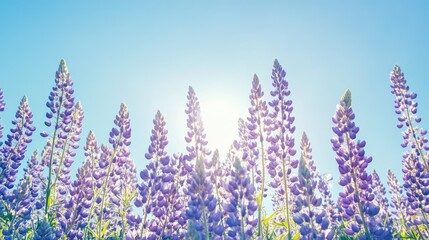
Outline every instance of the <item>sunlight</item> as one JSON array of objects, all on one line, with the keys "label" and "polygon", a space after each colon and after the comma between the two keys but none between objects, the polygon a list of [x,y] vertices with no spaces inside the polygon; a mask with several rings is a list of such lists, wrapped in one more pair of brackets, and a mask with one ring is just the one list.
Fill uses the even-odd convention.
[{"label": "sunlight", "polygon": [[222,158],[228,151],[231,144],[238,136],[238,118],[245,116],[245,106],[239,106],[238,102],[233,98],[224,95],[221,99],[218,95],[217,97],[208,98],[205,102],[203,98],[201,101],[201,113],[207,135],[207,139],[209,143],[209,148],[213,150],[218,149],[220,152]]}]

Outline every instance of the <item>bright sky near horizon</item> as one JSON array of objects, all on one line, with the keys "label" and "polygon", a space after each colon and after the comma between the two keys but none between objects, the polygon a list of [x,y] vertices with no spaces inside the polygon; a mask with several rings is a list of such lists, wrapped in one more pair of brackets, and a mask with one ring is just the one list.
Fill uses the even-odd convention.
[{"label": "bright sky near horizon", "polygon": [[[253,74],[258,74],[267,100],[271,89],[271,71],[273,62],[276,57],[287,72],[294,108],[297,148],[302,131],[306,131],[312,144],[315,163],[322,173],[331,173],[334,177],[333,187],[338,189],[338,171],[329,139],[333,136],[331,117],[340,98],[347,88],[352,91],[352,102],[360,132],[358,138],[367,140],[366,152],[374,158],[369,170],[376,169],[385,184],[388,167],[401,177],[401,130],[397,129],[389,76],[394,64],[400,65],[412,90],[418,93],[419,110],[418,115],[422,117],[421,127],[429,129],[429,82],[427,78],[429,66],[429,4],[424,1],[222,1],[54,1],[42,5],[41,1],[0,2],[0,86],[3,90],[6,102],[6,112],[0,115],[2,124],[8,127],[22,96],[27,94],[39,133],[47,128],[43,125],[47,98],[54,81],[54,74],[62,57],[66,60],[74,83],[76,98],[81,101],[85,112],[83,140],[91,128],[100,142],[106,142],[121,101],[129,106],[132,128],[132,157],[140,171],[146,162],[144,155],[148,146],[153,117],[158,109],[164,114],[169,132],[169,153],[185,151],[186,116],[184,112],[188,86],[193,86],[200,100],[210,148],[219,148],[223,157],[237,134],[237,119],[246,117]],[[37,134],[29,150],[42,149],[43,139]],[[83,154],[74,166],[81,165]]]}]

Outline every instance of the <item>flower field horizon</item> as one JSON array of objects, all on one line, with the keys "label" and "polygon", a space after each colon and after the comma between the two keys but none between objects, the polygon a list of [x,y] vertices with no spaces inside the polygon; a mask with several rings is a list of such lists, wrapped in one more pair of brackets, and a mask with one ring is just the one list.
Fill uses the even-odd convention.
[{"label": "flower field horizon", "polygon": [[[2,202],[0,206],[1,237],[7,239],[291,239],[429,239],[429,147],[425,129],[417,112],[417,94],[411,89],[400,67],[395,65],[390,75],[390,84],[393,104],[392,109],[397,115],[397,132],[404,140],[397,146],[403,150],[401,176],[387,168],[370,171],[373,157],[365,151],[368,146],[359,129],[359,113],[353,110],[354,99],[350,90],[338,94],[338,103],[333,107],[331,149],[336,157],[330,161],[338,167],[339,179],[333,179],[330,175],[319,172],[320,162],[313,158],[311,136],[303,132],[297,132],[293,97],[286,71],[276,58],[271,69],[271,86],[262,85],[256,73],[249,85],[248,113],[238,120],[237,137],[231,144],[226,157],[222,157],[217,149],[210,149],[198,93],[189,85],[185,110],[187,131],[183,140],[186,145],[180,152],[168,152],[169,138],[169,119],[165,119],[161,110],[154,113],[150,142],[145,155],[145,166],[141,171],[137,170],[135,160],[131,158],[130,146],[140,144],[131,141],[132,131],[130,113],[125,103],[118,104],[119,110],[113,121],[108,139],[99,138],[93,131],[83,132],[85,105],[77,99],[72,78],[65,60],[61,60],[46,103],[46,111],[43,129],[36,129],[28,97],[23,97],[9,129],[3,127],[6,120],[0,115],[0,191]],[[32,152],[32,141],[37,138],[45,139],[45,146]],[[3,100],[7,93],[0,90],[0,114],[10,105]],[[388,180],[385,186],[379,176],[385,176]],[[70,170],[79,163],[75,176]],[[334,188],[339,194],[332,194]]]}]

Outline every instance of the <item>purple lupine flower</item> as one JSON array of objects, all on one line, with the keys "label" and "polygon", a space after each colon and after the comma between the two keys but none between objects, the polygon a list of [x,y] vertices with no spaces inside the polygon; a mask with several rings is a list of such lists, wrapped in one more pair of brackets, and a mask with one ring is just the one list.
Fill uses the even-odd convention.
[{"label": "purple lupine flower", "polygon": [[222,236],[224,229],[218,223],[221,217],[221,213],[217,209],[217,200],[213,192],[212,185],[210,181],[210,176],[208,171],[206,171],[205,166],[204,159],[200,158],[196,158],[195,169],[192,173],[192,177],[188,179],[188,187],[187,191],[189,195],[188,207],[187,208],[186,213],[188,220],[188,234],[191,239],[214,239],[218,236]]},{"label": "purple lupine flower", "polygon": [[84,237],[86,228],[90,219],[93,205],[95,201],[94,197],[96,188],[96,183],[97,179],[93,176],[99,175],[98,165],[99,153],[99,148],[94,133],[90,131],[86,140],[86,144],[84,148],[86,157],[82,166],[78,170],[77,175],[76,173],[77,179],[71,184],[70,197],[65,205],[65,212],[62,221],[61,221],[63,229],[68,239],[81,239]]},{"label": "purple lupine flower", "polygon": [[[95,228],[91,221],[92,218],[97,206],[97,200],[100,196],[99,188],[102,184],[101,177],[101,171],[99,166],[100,156],[100,147],[97,142],[95,135],[91,130],[86,139],[86,144],[84,148],[84,152],[85,158],[82,168],[85,171],[82,171],[85,178],[89,178],[88,184],[91,188],[91,194],[93,195],[88,194],[87,199],[92,199],[90,208],[89,209],[89,213],[86,219],[88,219],[81,224],[83,225],[77,226],[79,231],[85,224],[84,234],[86,238],[88,232],[88,228],[93,229]],[[79,214],[77,218],[81,218],[85,219],[85,215],[86,211],[82,211],[83,215]]]},{"label": "purple lupine flower", "polygon": [[326,211],[322,206],[322,198],[315,194],[316,193],[318,182],[318,174],[312,158],[310,143],[304,131],[301,140],[301,155],[298,170],[298,177],[290,191],[297,197],[294,198],[295,202],[293,212],[294,212],[293,217],[295,223],[299,226],[299,230],[301,235],[301,239],[333,239],[333,232],[329,230],[329,217]]},{"label": "purple lupine flower", "polygon": [[374,200],[373,200],[376,205],[380,207],[380,211],[375,217],[376,219],[386,226],[390,226],[392,225],[392,221],[390,217],[389,210],[389,202],[386,195],[386,190],[382,183],[381,182],[380,178],[377,172],[374,170],[372,173],[372,182],[371,187],[375,196]]},{"label": "purple lupine flower", "polygon": [[155,218],[150,221],[149,225],[149,229],[151,232],[149,239],[156,237],[164,239],[174,239],[176,240],[184,238],[186,233],[184,228],[185,224],[184,216],[185,207],[184,203],[180,197],[180,189],[176,177],[178,173],[177,164],[178,162],[176,158],[171,158],[169,164],[160,168],[163,170],[162,179],[163,185],[159,191],[156,202],[157,202],[156,208],[153,211]]},{"label": "purple lupine flower", "polygon": [[183,192],[188,195],[188,206],[186,211],[186,215],[188,219],[188,235],[193,238],[198,239],[215,239],[223,234],[223,229],[220,224],[220,220],[222,215],[217,206],[217,199],[213,192],[213,185],[211,181],[212,169],[212,165],[211,161],[207,159],[211,152],[207,148],[206,134],[205,134],[200,112],[199,102],[192,87],[189,87],[187,109],[186,108],[188,132],[185,139],[188,144],[187,149],[188,153],[184,156],[189,163],[186,163],[190,169],[194,169],[187,181],[187,188]]},{"label": "purple lupine flower", "polygon": [[[427,225],[429,223],[427,219],[427,215],[429,212],[429,175],[425,169],[422,163],[417,156],[406,152],[403,157],[403,167],[402,171],[404,174],[403,178],[404,182],[404,188],[406,196],[406,206],[407,224],[410,226],[414,226],[417,230],[421,224]],[[429,234],[426,232],[420,232],[420,238],[428,238]]]},{"label": "purple lupine flower", "polygon": [[210,155],[211,151],[207,147],[206,134],[205,134],[200,112],[200,105],[197,97],[192,87],[189,87],[187,99],[188,99],[187,108],[185,112],[187,115],[187,123],[188,129],[187,136],[185,136],[185,140],[189,145],[187,149],[188,154],[183,157],[187,160],[187,165],[183,167],[189,172],[187,173],[192,172],[193,167],[195,164],[194,160],[200,156],[200,155],[204,158]]},{"label": "purple lupine flower", "polygon": [[[3,112],[5,108],[5,104],[3,95],[3,91],[0,87],[0,112]],[[0,122],[0,139],[3,137],[3,132],[2,134],[3,127]],[[0,140],[0,146],[2,145],[2,143]]]},{"label": "purple lupine flower", "polygon": [[255,189],[254,185],[251,182],[247,169],[241,166],[240,159],[236,156],[234,163],[234,168],[231,173],[231,178],[225,187],[228,193],[228,197],[224,205],[224,209],[227,214],[225,222],[227,227],[226,231],[227,235],[226,239],[250,239],[253,235],[258,220],[253,216],[257,209],[257,205],[254,197]]},{"label": "purple lupine flower", "polygon": [[4,239],[23,239],[31,228],[31,218],[35,216],[35,212],[43,207],[37,200],[42,182],[40,181],[43,177],[42,167],[37,160],[37,152],[36,150],[28,161],[24,171],[24,175],[20,180],[18,186],[13,190],[12,195],[13,197],[8,208],[11,215],[7,228],[3,228],[3,235]]},{"label": "purple lupine flower", "polygon": [[[129,157],[130,153],[128,147],[131,143],[131,129],[128,109],[126,105],[122,102],[119,112],[116,116],[114,122],[115,125],[110,132],[109,142],[112,146],[112,149],[104,145],[101,146],[101,151],[99,165],[100,174],[99,177],[99,183],[97,183],[97,188],[101,193],[96,199],[97,207],[94,213],[99,216],[96,221],[95,232],[98,238],[103,238],[115,234],[125,236],[125,232],[127,227],[127,221],[126,216],[131,210],[132,194],[132,190],[136,188],[135,166]],[[108,231],[102,231],[105,227]]]},{"label": "purple lupine flower", "polygon": [[180,232],[182,227],[178,222],[183,209],[183,204],[180,200],[179,191],[179,187],[176,183],[176,177],[179,173],[178,163],[179,164],[178,158],[170,158],[165,150],[168,143],[166,125],[163,115],[158,111],[153,122],[154,126],[151,137],[151,143],[145,156],[149,163],[143,171],[141,171],[140,176],[143,181],[138,187],[139,191],[139,195],[136,199],[135,203],[137,207],[142,207],[144,213],[143,222],[140,235],[144,239],[166,238],[173,239],[178,239],[182,236]]},{"label": "purple lupine flower", "polygon": [[119,202],[118,211],[120,216],[117,222],[117,231],[120,232],[120,236],[123,236],[129,232],[128,222],[126,218],[132,213],[133,209],[133,203],[135,198],[137,186],[136,166],[130,157],[130,153],[127,147],[123,147],[120,153],[121,157],[126,159],[122,166],[117,166],[115,173],[117,177],[116,186],[113,192]]},{"label": "purple lupine flower", "polygon": [[51,206],[55,206],[55,212],[51,208],[51,212],[56,214],[58,222],[56,232],[57,236],[61,236],[64,232],[62,230],[66,229],[67,209],[68,208],[67,204],[70,200],[70,192],[72,189],[72,183],[70,179],[70,167],[74,161],[73,159],[76,155],[76,150],[79,146],[78,143],[80,139],[80,135],[82,130],[83,112],[81,104],[78,102],[73,108],[69,119],[68,125],[62,124],[62,125],[53,147],[49,143],[50,153],[49,157],[55,159],[50,166],[52,182],[49,192],[50,197],[46,204],[51,203]]},{"label": "purple lupine flower", "polygon": [[211,176],[211,181],[212,181],[216,196],[218,208],[221,213],[221,218],[219,222],[221,227],[225,229],[225,212],[223,206],[227,198],[228,193],[227,192],[224,185],[228,181],[226,176],[225,165],[226,164],[221,163],[219,159],[219,151],[216,149],[213,154],[212,158],[212,162],[213,172]]},{"label": "purple lupine flower", "polygon": [[271,133],[268,139],[270,145],[267,152],[269,155],[268,171],[272,179],[271,185],[276,191],[276,198],[273,202],[278,202],[285,213],[285,218],[288,239],[292,239],[292,233],[290,217],[290,211],[292,202],[290,198],[291,176],[292,170],[296,168],[298,164],[297,160],[293,158],[296,153],[294,139],[292,135],[295,130],[295,126],[293,126],[294,118],[292,114],[293,109],[292,102],[289,98],[290,92],[288,83],[285,79],[286,73],[276,59],[273,66],[272,77],[274,90],[270,92],[273,99],[269,104],[273,111],[269,113],[270,121],[269,133]]},{"label": "purple lupine flower", "polygon": [[[83,112],[79,103],[75,104],[73,95],[74,91],[72,87],[73,83],[65,62],[62,58],[55,76],[55,85],[50,93],[46,106],[50,109],[46,114],[47,119],[44,124],[48,127],[53,127],[53,134],[51,135],[44,131],[41,134],[42,137],[48,137],[50,153],[46,156],[49,160],[42,159],[42,162],[47,164],[48,170],[48,177],[46,195],[45,213],[49,213],[50,205],[56,205],[57,210],[62,207],[56,203],[65,203],[67,190],[70,183],[69,169],[73,161],[75,155],[74,150],[78,148],[79,135],[81,131]],[[59,201],[53,201],[54,198]]]},{"label": "purple lupine flower", "polygon": [[333,132],[337,135],[331,139],[336,156],[339,172],[341,173],[339,184],[345,189],[339,194],[342,211],[342,217],[345,221],[345,227],[344,231],[347,235],[367,239],[384,237],[388,237],[389,233],[380,228],[379,224],[370,219],[380,212],[380,206],[375,205],[373,200],[375,196],[371,187],[372,181],[372,176],[366,172],[367,165],[372,161],[372,157],[365,156],[365,149],[366,141],[356,140],[356,136],[360,129],[355,125],[354,120],[355,116],[351,106],[351,93],[348,89],[337,106],[336,112],[332,120],[334,124]]},{"label": "purple lupine flower", "polygon": [[[385,188],[381,182],[380,178],[376,171],[374,170],[372,174],[372,180],[371,187],[373,191],[375,197],[373,201],[375,205],[379,207],[380,209],[379,213],[370,219],[372,223],[377,223],[377,225],[382,226],[380,230],[386,232],[384,233],[392,233],[393,229],[392,227],[393,223],[389,213],[389,202],[386,196],[386,192]],[[392,236],[389,234],[390,239]]]},{"label": "purple lupine flower", "polygon": [[151,142],[148,148],[148,153],[145,154],[146,159],[149,160],[149,164],[147,164],[145,169],[140,172],[140,178],[142,179],[142,183],[138,185],[139,195],[136,199],[135,203],[137,207],[143,207],[144,214],[142,228],[142,236],[147,235],[148,225],[148,217],[156,207],[156,193],[163,187],[161,171],[161,166],[165,166],[160,161],[169,163],[170,159],[165,150],[166,145],[168,144],[167,135],[168,130],[164,129],[165,125],[164,116],[158,111],[153,121],[154,125],[154,129],[152,131]]},{"label": "purple lupine flower", "polygon": [[427,171],[429,172],[428,160],[426,155],[429,150],[428,139],[426,135],[428,131],[418,127],[418,125],[421,121],[421,118],[416,115],[417,111],[416,93],[410,91],[405,78],[399,66],[395,65],[390,77],[391,83],[391,93],[395,95],[395,112],[399,115],[397,127],[402,129],[405,124],[405,130],[403,130],[403,143],[400,145],[404,148],[411,147],[408,151],[419,159],[422,163]]},{"label": "purple lupine flower", "polygon": [[56,142],[55,147],[62,150],[64,152],[63,156],[59,159],[59,163],[54,168],[55,172],[55,176],[54,185],[56,180],[60,181],[57,187],[60,195],[65,195],[64,192],[67,192],[66,188],[71,185],[70,174],[70,168],[74,161],[73,159],[76,155],[75,150],[79,148],[78,143],[80,139],[80,135],[82,131],[83,113],[82,105],[78,102],[75,106],[72,113],[70,120],[71,121],[69,126],[64,128],[64,135],[61,135]]},{"label": "purple lupine flower", "polygon": [[250,149],[250,145],[256,144],[256,142],[251,143],[250,137],[250,133],[247,126],[246,122],[241,118],[238,119],[238,125],[239,141],[235,141],[234,143],[240,150],[241,154],[241,158],[244,164],[243,167],[245,167],[251,176],[251,181],[254,186],[257,182],[261,182],[261,172],[257,164],[258,153],[258,149]]},{"label": "purple lupine flower", "polygon": [[405,230],[409,228],[406,219],[406,202],[407,200],[403,193],[402,185],[400,185],[398,180],[392,171],[389,168],[387,179],[388,179],[389,193],[391,197],[391,205],[390,203],[391,209],[390,214],[392,217],[393,222],[397,232],[401,232],[401,230]]},{"label": "purple lupine flower", "polygon": [[259,165],[261,170],[257,171],[258,174],[256,187],[259,192],[260,190],[258,205],[258,236],[261,236],[262,232],[262,212],[263,200],[266,196],[265,192],[266,190],[265,182],[266,166],[266,149],[264,145],[267,139],[269,132],[269,125],[271,124],[271,120],[268,116],[268,109],[266,101],[263,99],[264,93],[261,87],[258,76],[255,73],[252,83],[252,87],[250,97],[251,107],[249,107],[249,117],[247,118],[248,140],[249,154],[249,158],[254,162],[258,161],[257,167]]},{"label": "purple lupine flower", "polygon": [[318,178],[318,182],[317,187],[319,192],[320,192],[322,200],[322,205],[321,205],[326,212],[329,218],[330,224],[330,228],[333,232],[334,231],[336,230],[338,226],[340,221],[340,217],[338,213],[338,209],[340,206],[335,202],[334,202],[332,194],[330,191],[330,187],[332,179],[332,176],[329,174],[325,174],[323,175],[319,175]]},{"label": "purple lupine flower", "polygon": [[12,121],[13,126],[10,131],[10,134],[7,135],[7,139],[4,143],[0,150],[0,197],[7,202],[12,201],[13,197],[10,191],[14,186],[17,172],[22,160],[24,159],[28,144],[32,141],[31,137],[36,128],[33,125],[33,115],[29,107],[27,97],[24,96],[21,101],[15,116],[15,120]]}]

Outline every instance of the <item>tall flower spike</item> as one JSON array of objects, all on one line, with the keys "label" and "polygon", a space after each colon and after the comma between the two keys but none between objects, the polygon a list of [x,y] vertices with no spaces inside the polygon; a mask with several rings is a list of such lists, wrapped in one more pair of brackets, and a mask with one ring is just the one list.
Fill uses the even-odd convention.
[{"label": "tall flower spike", "polygon": [[219,210],[222,214],[220,221],[220,225],[224,228],[225,224],[224,225],[225,212],[223,206],[227,198],[227,192],[224,187],[224,184],[227,182],[226,177],[225,165],[222,164],[219,160],[219,151],[216,149],[214,152],[212,157],[213,173],[211,177],[211,180],[213,184],[214,190],[216,194],[218,208]]},{"label": "tall flower spike", "polygon": [[94,133],[90,131],[86,140],[86,145],[84,148],[86,157],[82,166],[78,170],[77,175],[77,179],[71,184],[70,197],[65,205],[66,210],[61,223],[64,231],[68,238],[73,239],[77,238],[80,239],[84,237],[85,232],[85,228],[88,224],[89,220],[91,216],[95,201],[94,197],[96,190],[97,179],[99,178],[98,162],[99,158],[99,148]]},{"label": "tall flower spike", "polygon": [[351,106],[351,93],[348,89],[337,106],[336,112],[332,119],[334,124],[333,131],[336,135],[331,140],[336,157],[340,174],[340,179],[339,184],[343,187],[343,191],[339,193],[341,207],[343,211],[342,216],[346,223],[344,231],[347,235],[370,239],[374,238],[386,237],[389,233],[382,231],[371,221],[371,217],[373,217],[379,212],[380,208],[373,203],[374,195],[371,187],[372,181],[372,176],[366,172],[367,165],[372,161],[372,157],[365,156],[365,141],[356,140],[356,136],[360,129],[354,123],[355,116]]},{"label": "tall flower spike", "polygon": [[[56,199],[57,192],[62,196],[59,200],[64,200],[65,190],[69,184],[69,168],[73,160],[72,159],[75,155],[71,148],[77,148],[77,144],[79,136],[80,130],[78,126],[74,126],[74,131],[72,131],[73,125],[83,117],[81,109],[75,110],[76,107],[73,95],[74,91],[72,87],[73,83],[64,60],[62,59],[56,72],[55,77],[55,85],[50,93],[46,106],[50,109],[46,114],[47,119],[44,124],[48,127],[54,126],[52,135],[44,131],[41,134],[42,137],[48,137],[48,142],[50,153],[43,157],[50,161],[42,160],[43,162],[47,162],[48,174],[46,195],[45,214],[49,212],[51,205],[55,205],[58,203],[51,200]],[[58,180],[66,185],[57,189],[56,185]],[[64,163],[65,169],[61,168]]]},{"label": "tall flower spike", "polygon": [[33,115],[29,107],[27,97],[24,96],[21,101],[15,116],[15,120],[12,121],[13,126],[10,130],[10,134],[7,135],[7,139],[0,150],[0,197],[7,202],[12,200],[12,196],[10,190],[14,187],[14,183],[16,179],[16,175],[23,159],[24,159],[28,144],[32,141],[31,137],[36,128],[33,125]]},{"label": "tall flower spike", "polygon": [[42,206],[38,200],[39,191],[42,186],[43,168],[39,163],[37,157],[38,154],[36,150],[32,155],[24,169],[24,175],[20,180],[18,186],[12,191],[13,198],[8,208],[11,212],[12,217],[10,218],[6,228],[3,228],[3,235],[4,239],[24,239],[26,235],[32,228],[32,218],[37,216],[37,210],[41,208]]},{"label": "tall flower spike", "polygon": [[254,197],[255,189],[253,184],[252,184],[247,170],[240,165],[240,160],[237,156],[233,164],[234,168],[231,174],[231,178],[227,184],[226,189],[229,196],[225,203],[224,209],[227,214],[226,220],[227,230],[227,239],[250,239],[252,236],[258,220],[253,215],[257,209],[257,205]]},{"label": "tall flower spike", "polygon": [[271,77],[273,81],[274,90],[270,92],[272,97],[275,98],[268,104],[271,106],[272,110],[269,115],[270,119],[270,128],[269,130],[271,133],[268,139],[270,143],[267,153],[269,154],[268,158],[269,162],[268,167],[268,171],[272,179],[271,185],[277,192],[277,199],[275,201],[280,203],[284,212],[288,239],[292,239],[292,233],[290,216],[291,202],[292,204],[290,191],[291,183],[291,176],[292,170],[296,168],[299,162],[293,158],[296,153],[294,146],[295,144],[293,134],[295,130],[295,126],[293,126],[294,118],[292,114],[293,109],[292,104],[292,100],[289,99],[290,92],[288,83],[285,79],[286,73],[276,58],[273,68]]},{"label": "tall flower spike", "polygon": [[391,197],[391,202],[390,206],[392,207],[390,214],[392,218],[396,232],[401,233],[404,229],[406,232],[408,228],[406,217],[408,217],[406,213],[406,202],[407,200],[405,196],[403,196],[403,191],[402,187],[393,172],[389,168],[387,179],[388,179],[389,193]]},{"label": "tall flower spike", "polygon": [[[0,112],[3,112],[5,108],[5,104],[3,95],[3,91],[0,87]],[[0,123],[0,139],[3,137],[3,132],[2,134],[3,126],[1,125],[1,121]],[[0,140],[0,146],[2,145],[2,143]]]},{"label": "tall flower spike", "polygon": [[427,151],[429,151],[428,138],[426,137],[427,131],[417,126],[421,122],[421,118],[417,116],[417,104],[416,100],[417,94],[410,91],[405,78],[404,79],[404,74],[399,66],[395,65],[390,77],[391,85],[391,92],[395,97],[395,112],[399,115],[397,127],[400,128],[406,127],[403,131],[403,143],[400,145],[404,148],[411,147],[408,151],[419,159],[422,163],[427,171],[429,172],[429,168],[427,156]]},{"label": "tall flower spike", "polygon": [[[96,201],[101,205],[97,206],[99,213],[96,222],[96,234],[98,238],[104,238],[106,232],[102,229],[108,229],[108,232],[115,232],[119,235],[125,235],[126,220],[126,216],[130,210],[131,206],[131,193],[127,190],[136,188],[135,166],[129,157],[129,152],[128,147],[131,143],[131,129],[128,109],[126,105],[122,102],[119,112],[116,116],[114,122],[115,125],[110,132],[109,142],[112,146],[112,149],[102,145],[99,165],[100,169],[100,183],[97,187],[101,192]],[[126,205],[122,205],[123,200],[129,200]],[[110,202],[114,204],[106,205]]]},{"label": "tall flower spike", "polygon": [[271,123],[271,119],[268,116],[268,109],[266,101],[263,100],[264,93],[259,82],[259,77],[255,74],[253,79],[251,93],[249,97],[251,102],[251,106],[249,109],[249,114],[247,126],[249,133],[249,140],[248,147],[250,148],[249,157],[251,159],[256,159],[253,161],[261,160],[256,163],[260,170],[258,175],[256,187],[259,192],[257,197],[258,199],[258,236],[262,238],[262,212],[263,200],[266,196],[266,182],[265,178],[266,170],[266,148],[263,144],[266,142],[269,131],[268,127]]},{"label": "tall flower spike", "polygon": [[392,227],[393,223],[389,213],[389,202],[386,196],[386,190],[382,183],[381,182],[380,178],[377,172],[374,170],[372,173],[372,182],[371,187],[373,190],[375,196],[374,200],[374,204],[380,207],[380,211],[377,215],[373,217],[372,221],[380,225],[384,226],[384,231],[391,232],[392,232]]},{"label": "tall flower spike", "polygon": [[298,169],[298,178],[291,189],[291,191],[295,196],[295,205],[293,218],[295,223],[300,226],[301,239],[333,239],[333,232],[328,229],[330,223],[329,221],[329,217],[326,211],[322,206],[322,198],[316,194],[317,187],[319,179],[317,175],[316,168],[313,163],[310,144],[306,134],[303,132],[301,143],[301,147],[302,151]]},{"label": "tall flower spike", "polygon": [[[252,151],[254,150],[249,148],[249,145],[251,145],[249,136],[249,132],[245,122],[242,118],[239,118],[238,122],[239,136],[239,142],[235,143],[240,145],[239,146],[239,147],[242,153],[241,159],[243,160],[244,166],[251,175],[251,178],[252,184],[256,184],[255,180],[260,182],[260,172],[256,162],[257,156]],[[258,178],[259,180],[256,179]]]},{"label": "tall flower spike", "polygon": [[375,198],[375,204],[380,207],[380,211],[378,215],[377,213],[377,217],[385,226],[386,224],[391,225],[391,222],[388,210],[389,203],[387,198],[386,196],[386,192],[385,188],[381,182],[380,178],[377,172],[374,170],[372,173],[372,188],[374,192]]},{"label": "tall flower spike", "polygon": [[[145,156],[149,162],[144,170],[139,174],[143,182],[138,186],[139,194],[135,202],[138,207],[143,207],[143,222],[140,235],[145,239],[150,239],[158,237],[163,238],[179,238],[177,231],[181,226],[177,223],[180,213],[175,212],[183,207],[179,201],[179,190],[174,178],[178,173],[177,163],[176,158],[170,158],[165,150],[168,143],[166,125],[163,115],[158,110],[153,121],[154,127],[150,138],[151,142],[148,148],[148,151]],[[175,207],[178,207],[175,211],[171,210]]]},{"label": "tall flower spike", "polygon": [[187,189],[183,192],[188,195],[188,205],[186,213],[188,220],[188,236],[195,239],[212,239],[223,235],[223,228],[219,223],[222,215],[217,206],[217,200],[213,192],[213,186],[211,181],[212,169],[212,163],[208,158],[210,152],[207,148],[206,134],[204,132],[203,123],[201,117],[200,109],[198,100],[192,87],[189,87],[187,109],[186,108],[188,131],[185,139],[188,144],[187,149],[188,153],[185,157],[189,163],[190,169],[194,169],[187,181]]},{"label": "tall flower spike", "polygon": [[[403,178],[404,182],[404,188],[406,195],[407,199],[406,204],[407,217],[409,217],[407,220],[407,224],[414,227],[418,230],[422,226],[428,225],[429,203],[429,175],[426,171],[423,165],[419,160],[417,156],[406,152],[403,157],[403,167],[402,171],[404,174]],[[429,234],[425,231],[420,233],[420,237],[425,239],[429,238]]]},{"label": "tall flower spike", "polygon": [[188,153],[185,157],[188,162],[188,166],[185,166],[185,169],[191,172],[195,164],[194,159],[198,158],[201,153],[203,158],[210,155],[211,151],[207,147],[207,142],[200,111],[200,105],[195,93],[192,87],[189,87],[187,99],[188,99],[187,108],[185,112],[187,115],[187,123],[188,129],[187,136],[185,136],[185,141],[189,144],[187,148]]},{"label": "tall flower spike", "polygon": [[334,231],[336,230],[339,224],[339,218],[337,210],[338,208],[338,204],[334,202],[332,195],[329,188],[330,188],[330,183],[332,180],[332,176],[329,174],[325,174],[323,175],[319,175],[318,181],[318,185],[317,187],[321,195],[322,201],[322,205],[323,209],[325,209],[329,217],[330,225],[330,229]]}]

